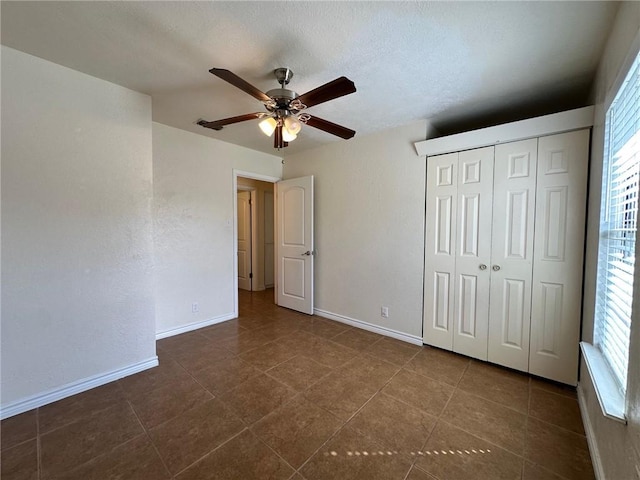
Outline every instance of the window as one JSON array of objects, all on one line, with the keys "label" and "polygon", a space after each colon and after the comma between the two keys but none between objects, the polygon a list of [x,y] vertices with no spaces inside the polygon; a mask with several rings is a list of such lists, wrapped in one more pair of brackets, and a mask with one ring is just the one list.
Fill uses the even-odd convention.
[{"label": "window", "polygon": [[633,297],[640,168],[640,54],[636,59],[606,115],[599,244],[595,320],[595,345],[602,354],[616,381],[618,388],[624,397],[627,381],[632,301]]}]

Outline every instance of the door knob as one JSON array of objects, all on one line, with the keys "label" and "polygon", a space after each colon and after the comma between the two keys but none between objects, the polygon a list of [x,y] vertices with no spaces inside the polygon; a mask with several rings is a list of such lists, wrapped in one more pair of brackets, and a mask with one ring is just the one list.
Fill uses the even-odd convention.
[{"label": "door knob", "polygon": [[493,268],[492,266],[493,271],[499,271],[501,267],[498,265],[493,265]]},{"label": "door knob", "polygon": [[312,254],[312,252],[311,251],[307,251],[301,254],[303,256],[311,256]]},{"label": "door knob", "polygon": [[488,265],[482,264],[480,264],[479,267],[480,270],[486,270],[487,266]]}]

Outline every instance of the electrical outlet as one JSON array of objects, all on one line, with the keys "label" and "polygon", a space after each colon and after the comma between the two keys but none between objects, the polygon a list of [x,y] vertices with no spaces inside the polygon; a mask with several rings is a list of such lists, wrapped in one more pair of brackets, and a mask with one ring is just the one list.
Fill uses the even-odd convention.
[{"label": "electrical outlet", "polygon": [[389,318],[389,308],[385,306],[382,306],[381,309],[381,316],[384,318]]},{"label": "electrical outlet", "polygon": [[193,302],[195,303],[192,303],[192,313],[198,313],[199,311],[199,304],[197,302]]}]

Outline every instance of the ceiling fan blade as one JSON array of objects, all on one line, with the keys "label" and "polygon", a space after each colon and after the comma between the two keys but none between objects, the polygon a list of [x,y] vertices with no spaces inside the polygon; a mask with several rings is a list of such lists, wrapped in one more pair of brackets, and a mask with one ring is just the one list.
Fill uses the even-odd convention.
[{"label": "ceiling fan blade", "polygon": [[353,137],[356,133],[355,131],[339,125],[317,117],[312,116],[306,121],[306,125],[322,130],[326,132],[340,137],[344,139],[349,139]]},{"label": "ceiling fan blade", "polygon": [[208,71],[214,75],[224,80],[254,97],[260,101],[264,102],[271,101],[270,97],[263,92],[228,70],[224,69],[213,68]]},{"label": "ceiling fan blade", "polygon": [[197,124],[207,128],[209,128],[220,131],[224,126],[245,121],[254,119],[261,118],[268,115],[267,113],[257,112],[223,119],[214,121],[199,120]]},{"label": "ceiling fan blade", "polygon": [[355,84],[350,80],[344,76],[338,78],[304,94],[303,94],[297,98],[301,103],[308,107],[320,104],[355,92],[356,90]]}]

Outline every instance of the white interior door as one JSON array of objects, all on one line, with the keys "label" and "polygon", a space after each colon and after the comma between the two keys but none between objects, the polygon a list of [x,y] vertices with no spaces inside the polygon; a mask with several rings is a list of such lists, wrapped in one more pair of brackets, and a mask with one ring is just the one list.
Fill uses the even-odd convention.
[{"label": "white interior door", "polygon": [[456,240],[455,289],[453,351],[483,360],[487,360],[487,353],[489,310],[492,211],[493,207],[493,180],[494,146],[460,152],[458,163]]},{"label": "white interior door", "polygon": [[532,277],[537,155],[537,138],[495,146],[493,221],[491,265],[491,282],[488,357],[489,361],[523,371],[528,371],[531,310],[531,287]]},{"label": "white interior door", "polygon": [[252,258],[251,205],[251,192],[247,191],[241,191],[237,193],[237,221],[238,251],[237,255],[238,269],[238,288],[246,290],[252,290]]},{"label": "white interior door", "polygon": [[536,226],[535,234],[529,371],[534,374],[572,385],[576,385],[579,354],[578,349],[580,332],[584,234],[589,144],[589,130],[583,130],[539,138],[537,187]]},{"label": "white interior door", "polygon": [[281,181],[276,184],[276,201],[277,205],[276,216],[277,274],[277,301],[278,305],[309,314],[313,314],[313,278],[314,256],[313,229],[313,176],[299,178]]},{"label": "white interior door", "polygon": [[426,242],[425,251],[424,310],[423,343],[451,350],[453,346],[454,278],[456,265],[456,253],[455,249],[457,200],[458,153],[452,153],[427,158],[427,173],[425,238]]}]

